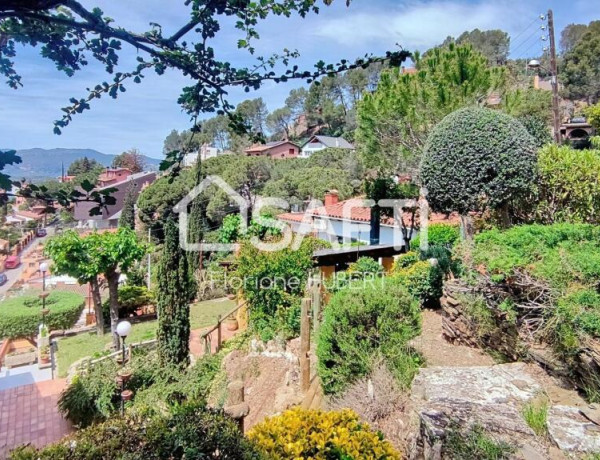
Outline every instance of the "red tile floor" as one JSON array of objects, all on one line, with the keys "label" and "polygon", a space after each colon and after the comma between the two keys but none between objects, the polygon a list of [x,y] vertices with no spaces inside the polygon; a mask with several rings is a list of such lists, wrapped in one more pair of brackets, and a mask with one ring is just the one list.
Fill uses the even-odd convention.
[{"label": "red tile floor", "polygon": [[56,379],[0,391],[0,458],[6,458],[11,449],[22,444],[31,443],[37,446],[42,446],[55,441],[72,431],[70,423],[63,418],[58,411],[56,406],[58,398],[66,383],[66,379]]}]

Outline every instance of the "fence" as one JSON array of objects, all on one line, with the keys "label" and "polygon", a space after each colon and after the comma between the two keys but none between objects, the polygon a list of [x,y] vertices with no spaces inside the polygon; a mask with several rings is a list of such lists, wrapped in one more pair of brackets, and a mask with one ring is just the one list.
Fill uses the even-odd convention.
[{"label": "fence", "polygon": [[222,324],[225,320],[233,315],[238,312],[241,308],[246,306],[248,302],[244,301],[232,310],[225,315],[219,315],[217,319],[217,323],[212,327],[206,331],[200,336],[200,340],[204,345],[205,354],[212,354],[212,333],[217,330],[217,344],[215,350],[216,353],[220,350],[222,343]]}]

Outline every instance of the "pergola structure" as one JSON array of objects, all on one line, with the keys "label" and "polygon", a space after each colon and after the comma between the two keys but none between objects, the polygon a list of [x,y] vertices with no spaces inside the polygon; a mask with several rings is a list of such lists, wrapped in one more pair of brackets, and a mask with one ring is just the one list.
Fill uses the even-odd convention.
[{"label": "pergola structure", "polygon": [[318,250],[313,253],[313,257],[314,265],[320,268],[321,274],[324,279],[328,279],[333,276],[337,270],[344,267],[348,264],[355,262],[362,257],[369,257],[377,260],[381,258],[384,269],[387,273],[391,270],[395,256],[406,251],[404,247],[399,248],[393,245],[367,245],[340,249],[330,249]]}]

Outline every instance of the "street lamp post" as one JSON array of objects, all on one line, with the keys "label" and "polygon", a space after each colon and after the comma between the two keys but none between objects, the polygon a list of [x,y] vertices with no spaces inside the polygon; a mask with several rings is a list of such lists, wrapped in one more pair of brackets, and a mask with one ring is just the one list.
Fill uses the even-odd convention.
[{"label": "street lamp post", "polygon": [[119,335],[121,339],[122,349],[122,363],[124,366],[125,362],[126,350],[125,345],[126,339],[130,332],[132,327],[130,322],[126,321],[121,321],[117,326],[116,331],[118,335]]},{"label": "street lamp post", "polygon": [[46,307],[46,296],[47,298],[46,289],[46,274],[48,270],[48,264],[45,262],[41,262],[39,268],[39,269],[42,274],[42,278],[43,283],[42,288],[42,294],[39,296],[42,300],[42,326],[46,325],[45,324],[45,315],[47,314]]},{"label": "street lamp post", "polygon": [[551,77],[552,95],[553,93],[552,102],[553,121],[554,139],[557,144],[561,143],[560,125],[559,102],[558,79],[556,68],[553,66],[550,70],[541,65],[540,60],[534,59],[528,62],[527,67],[533,69],[542,69],[550,73]]}]

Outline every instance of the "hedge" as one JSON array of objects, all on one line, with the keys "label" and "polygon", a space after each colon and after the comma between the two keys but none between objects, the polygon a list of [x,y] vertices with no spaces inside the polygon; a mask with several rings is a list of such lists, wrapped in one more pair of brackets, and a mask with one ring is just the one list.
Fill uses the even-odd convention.
[{"label": "hedge", "polygon": [[[41,320],[42,300],[36,295],[25,295],[27,296],[14,297],[0,302],[0,338],[8,338],[29,337],[37,334]],[[78,319],[84,306],[84,298],[80,294],[61,291],[52,291],[46,299],[46,307],[49,311],[44,321],[50,330],[65,329],[71,328]]]}]

